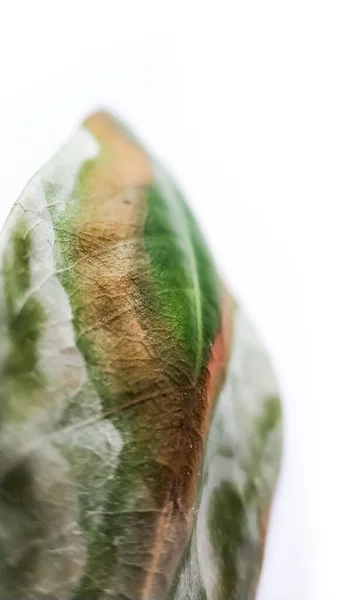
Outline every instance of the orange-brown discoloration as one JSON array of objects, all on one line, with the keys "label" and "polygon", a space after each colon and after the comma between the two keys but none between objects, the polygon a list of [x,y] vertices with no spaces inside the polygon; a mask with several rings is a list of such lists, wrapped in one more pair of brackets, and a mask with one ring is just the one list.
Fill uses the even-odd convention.
[{"label": "orange-brown discoloration", "polygon": [[152,550],[152,559],[147,569],[147,572],[142,593],[142,600],[151,600],[154,596],[154,589],[156,586],[155,579],[161,569],[161,558],[163,554],[164,547],[168,539],[171,537],[170,530],[172,526],[173,506],[172,501],[169,500],[165,508],[159,516],[158,518],[156,532]]},{"label": "orange-brown discoloration", "polygon": [[84,332],[97,352],[97,365],[109,394],[111,405],[104,408],[114,414],[120,412],[130,415],[129,426],[138,448],[149,463],[142,473],[143,464],[132,471],[150,490],[152,502],[151,524],[141,536],[149,536],[146,555],[139,559],[144,561],[144,577],[143,600],[150,600],[156,585],[155,574],[164,573],[166,580],[172,575],[191,528],[194,505],[202,463],[205,433],[208,427],[212,404],[224,370],[223,361],[227,361],[231,332],[231,313],[229,297],[225,296],[223,327],[214,344],[210,363],[203,371],[196,384],[190,378],[183,354],[161,320],[146,303],[143,291],[148,283],[149,265],[143,242],[143,230],[147,212],[146,186],[152,183],[153,176],[150,162],[145,153],[124,135],[111,119],[100,112],[87,119],[85,126],[93,133],[101,147],[100,155],[86,169],[81,178],[81,208],[75,236],[75,247],[77,278],[77,290]]},{"label": "orange-brown discoloration", "polygon": [[208,366],[208,370],[210,374],[207,389],[207,393],[211,406],[219,391],[219,389],[223,382],[230,354],[233,329],[233,302],[232,298],[228,292],[224,289],[223,307],[222,311],[221,330],[217,335],[211,350],[211,354]]},{"label": "orange-brown discoloration", "polygon": [[265,545],[267,537],[268,530],[269,524],[269,512],[266,514],[262,515],[260,526],[261,534],[261,538],[263,545]]},{"label": "orange-brown discoloration", "polygon": [[147,208],[144,186],[151,184],[153,179],[151,165],[144,152],[124,135],[110,117],[102,113],[96,113],[88,118],[84,124],[96,138],[101,147],[100,155],[86,171],[82,183],[81,214],[77,238],[77,262],[79,293],[83,303],[83,318],[93,344],[100,350],[102,371],[108,373],[108,384],[113,398],[123,393],[136,391],[137,383],[144,380],[153,365],[153,354],[136,309],[137,298],[133,278],[135,274],[139,276],[148,270],[148,262],[143,247],[142,234]]},{"label": "orange-brown discoloration", "polygon": [[120,128],[109,115],[102,112],[98,112],[88,117],[84,123],[84,125],[94,136],[100,144],[102,151],[100,159],[99,171],[104,172],[110,184],[118,189],[124,188],[129,186],[136,187],[141,187],[149,184],[153,182],[153,174],[151,164],[145,152],[134,142],[121,132]]},{"label": "orange-brown discoloration", "polygon": [[[155,576],[160,570],[161,563],[167,541],[168,530],[173,537],[173,541],[186,538],[192,524],[193,515],[191,511],[196,498],[196,491],[198,483],[198,473],[201,469],[203,445],[213,410],[213,405],[224,378],[230,352],[232,333],[232,324],[233,304],[230,295],[225,291],[224,296],[221,328],[212,347],[211,356],[204,376],[199,379],[196,389],[188,391],[190,396],[195,395],[196,401],[189,420],[185,418],[185,432],[180,430],[180,440],[176,431],[176,443],[165,449],[162,455],[159,450],[158,459],[162,464],[171,469],[177,482],[177,489],[171,491],[157,524],[157,529],[153,551],[153,558],[148,568],[148,573],[142,598],[148,600],[153,597],[155,580]],[[182,523],[180,519],[173,521],[173,517],[177,512],[173,510],[174,502],[178,504],[178,514],[186,514],[186,526],[185,535],[182,536]],[[184,473],[185,466],[189,466],[189,471]],[[171,436],[168,443],[172,444]]]}]

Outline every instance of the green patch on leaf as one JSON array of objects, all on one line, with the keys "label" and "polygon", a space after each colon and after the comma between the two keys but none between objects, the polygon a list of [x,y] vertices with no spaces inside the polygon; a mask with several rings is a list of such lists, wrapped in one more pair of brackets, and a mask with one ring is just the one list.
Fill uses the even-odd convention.
[{"label": "green patch on leaf", "polygon": [[29,394],[43,387],[43,376],[38,367],[38,343],[45,318],[41,304],[31,291],[31,274],[30,269],[31,241],[30,234],[26,232],[26,225],[22,216],[13,232],[5,250],[2,262],[3,291],[5,312],[3,316],[6,333],[8,340],[8,349],[0,367],[0,395],[1,415],[3,420],[23,418],[27,415],[27,404],[29,404]]},{"label": "green patch on leaf", "polygon": [[171,334],[188,359],[192,377],[197,378],[209,354],[210,347],[220,327],[221,313],[221,289],[218,275],[199,229],[180,192],[167,178],[164,182],[149,187],[147,191],[148,203],[148,214],[144,230],[145,246],[151,261],[151,277],[154,288],[155,303],[160,317],[169,327]]},{"label": "green patch on leaf", "polygon": [[270,432],[274,430],[277,426],[280,421],[281,417],[281,405],[278,396],[273,396],[268,398],[265,404],[263,412],[257,422],[257,434],[261,441],[261,444],[264,444]]},{"label": "green patch on leaf", "polygon": [[220,566],[219,580],[218,585],[219,593],[218,597],[234,600],[240,574],[239,570],[238,557],[239,552],[245,539],[246,519],[246,508],[242,496],[234,485],[228,481],[223,481],[215,490],[211,498],[208,523],[212,542],[217,558],[217,562]]}]

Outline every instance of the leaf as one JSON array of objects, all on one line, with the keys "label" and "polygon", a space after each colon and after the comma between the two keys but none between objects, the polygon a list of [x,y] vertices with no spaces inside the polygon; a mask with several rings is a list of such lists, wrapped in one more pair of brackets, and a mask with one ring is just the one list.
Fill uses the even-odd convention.
[{"label": "leaf", "polygon": [[[261,564],[265,523],[274,488],[279,459],[279,446],[275,436],[279,426],[277,390],[263,357],[245,393],[246,366],[238,375],[235,366],[250,339],[221,280],[198,226],[172,178],[124,126],[103,112],[91,115],[58,154],[30,181],[10,214],[0,238],[0,598],[42,600],[146,600],[171,598],[246,599],[254,587]],[[259,352],[253,335],[248,354],[250,362]],[[269,372],[270,387],[258,384]],[[215,583],[209,584],[207,572],[213,573]],[[240,564],[253,565],[243,571]],[[256,521],[256,531],[249,528]]]}]

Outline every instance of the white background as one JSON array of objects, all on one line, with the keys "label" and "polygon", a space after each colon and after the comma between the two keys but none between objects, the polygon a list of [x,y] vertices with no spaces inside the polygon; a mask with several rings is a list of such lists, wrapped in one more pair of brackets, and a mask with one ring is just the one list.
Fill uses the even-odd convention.
[{"label": "white background", "polygon": [[3,7],[0,22],[0,165],[0,225],[30,176],[51,156],[88,111],[102,105],[118,111],[170,167],[186,191],[225,276],[259,328],[261,335],[271,352],[284,396],[286,439],[283,471],[274,510],[265,565],[258,600],[336,600],[336,468],[337,446],[336,419],[336,255],[337,95],[336,91],[337,21],[333,1],[248,1],[117,1],[19,2],[13,0]]}]

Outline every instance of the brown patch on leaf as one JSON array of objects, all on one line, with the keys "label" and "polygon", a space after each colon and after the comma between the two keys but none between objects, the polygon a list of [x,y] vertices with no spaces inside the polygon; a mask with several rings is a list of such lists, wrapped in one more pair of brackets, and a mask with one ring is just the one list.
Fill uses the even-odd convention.
[{"label": "brown patch on leaf", "polygon": [[148,261],[143,246],[143,229],[147,211],[146,193],[144,187],[152,182],[153,177],[150,162],[144,152],[132,141],[127,138],[111,118],[103,113],[96,113],[88,118],[84,124],[93,134],[102,147],[99,157],[87,165],[81,179],[81,202],[80,221],[76,238],[76,262],[84,328],[102,359],[100,367],[107,375],[107,382],[113,398],[124,392],[137,391],[137,383],[145,380],[153,363],[153,353],[139,319],[136,307],[138,301],[134,278],[144,276],[148,270]]},{"label": "brown patch on leaf", "polygon": [[99,162],[100,169],[105,170],[109,182],[118,188],[146,186],[152,183],[153,179],[153,174],[151,164],[145,152],[134,141],[130,139],[123,132],[120,127],[109,114],[102,112],[98,112],[91,115],[85,120],[84,125],[94,136],[101,145],[102,151]]},{"label": "brown patch on leaf", "polygon": [[209,378],[207,388],[207,394],[211,408],[217,396],[223,383],[230,354],[233,329],[233,299],[225,288],[224,293],[221,326],[221,330],[217,335],[211,349],[211,356],[208,363]]},{"label": "brown patch on leaf", "polygon": [[[165,596],[191,531],[204,450],[204,441],[213,401],[221,381],[229,353],[231,330],[231,312],[229,298],[226,294],[222,331],[213,343],[212,358],[195,384],[190,378],[188,364],[145,293],[149,275],[149,265],[143,242],[143,230],[147,212],[146,186],[152,183],[153,176],[150,162],[144,151],[124,135],[111,118],[98,112],[84,123],[101,145],[100,157],[87,164],[81,176],[79,221],[74,234],[74,245],[77,280],[76,298],[79,304],[83,333],[94,350],[97,370],[104,380],[109,399],[104,407],[105,415],[123,415],[134,445],[126,458],[132,463],[132,477],[136,483],[142,481],[149,493],[149,513],[134,525],[129,522],[125,536],[131,543],[139,537],[143,549],[136,557],[142,567],[142,600]],[[125,540],[124,547],[119,549],[119,560],[127,559],[129,545]],[[115,579],[121,577],[116,565],[111,565]],[[135,492],[133,511],[137,514],[137,496]]]}]

